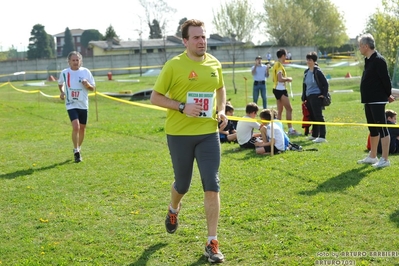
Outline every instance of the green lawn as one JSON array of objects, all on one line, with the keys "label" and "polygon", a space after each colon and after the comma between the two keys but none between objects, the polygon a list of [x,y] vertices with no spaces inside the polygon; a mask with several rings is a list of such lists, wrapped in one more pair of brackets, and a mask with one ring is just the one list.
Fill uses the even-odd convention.
[{"label": "green lawn", "polygon": [[[203,206],[203,197],[198,170],[195,169],[192,187],[183,200],[179,229],[173,236],[166,233],[164,223],[173,175],[164,129],[165,111],[147,108],[148,99],[127,103],[98,96],[90,98],[89,124],[82,152],[84,162],[77,164],[73,163],[71,128],[64,105],[59,99],[46,97],[36,93],[24,93],[7,84],[0,87],[0,240],[0,265],[208,265],[207,259],[202,255],[206,237],[206,228]],[[348,265],[399,265],[399,253],[381,254],[372,252],[399,251],[398,156],[390,156],[392,167],[377,170],[369,166],[355,164],[357,160],[366,156],[367,129],[358,90],[360,79],[339,79],[349,72],[354,76],[362,75],[359,67],[334,68],[321,65],[325,72],[331,75],[332,105],[325,110],[328,143],[314,144],[301,135],[290,139],[306,148],[318,148],[318,151],[290,152],[273,156],[258,156],[251,150],[237,150],[238,144],[222,144],[222,163],[220,171],[222,205],[218,237],[228,265],[321,265],[328,262]],[[232,88],[232,74],[224,74],[228,95],[236,109],[235,116],[241,117],[252,93],[250,72],[236,72],[237,95]],[[153,87],[155,77],[124,76],[120,79],[140,79],[139,83],[109,81],[104,77],[98,77],[97,88],[99,92],[137,91]],[[286,68],[289,75],[294,78],[293,88],[296,95],[293,101],[295,127],[300,130],[302,117],[300,95],[303,69]],[[39,90],[49,95],[58,95],[57,85],[53,82],[44,87],[24,87],[24,82],[12,83],[17,89],[30,91]],[[271,80],[268,80],[269,107],[276,105],[271,93]],[[393,102],[388,107],[399,112],[399,103]],[[341,90],[354,90],[346,93],[334,92]]]}]

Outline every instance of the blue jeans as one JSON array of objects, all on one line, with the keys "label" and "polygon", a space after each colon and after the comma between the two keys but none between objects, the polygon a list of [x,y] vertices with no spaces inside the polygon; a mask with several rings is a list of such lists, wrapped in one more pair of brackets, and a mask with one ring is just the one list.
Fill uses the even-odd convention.
[{"label": "blue jeans", "polygon": [[263,109],[266,109],[267,107],[267,101],[266,88],[266,84],[264,84],[258,83],[256,86],[254,83],[253,88],[253,100],[257,105],[257,103],[259,96],[259,92],[260,92],[263,102]]}]

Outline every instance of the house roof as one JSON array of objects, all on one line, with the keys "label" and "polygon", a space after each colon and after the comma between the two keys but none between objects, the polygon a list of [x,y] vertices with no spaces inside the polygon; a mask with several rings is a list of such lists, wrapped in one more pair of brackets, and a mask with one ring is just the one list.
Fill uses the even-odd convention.
[{"label": "house roof", "polygon": [[[114,50],[138,49],[140,49],[140,40],[132,41],[119,41],[115,40],[107,41],[103,40],[105,41],[91,41],[89,42],[89,46],[94,46],[98,47],[102,49],[108,49],[110,48]],[[179,42],[171,41],[167,39],[166,40],[162,39],[151,39],[149,40],[143,40],[141,41],[142,47],[145,47],[145,49],[155,49],[167,46],[168,47],[182,47],[183,45],[181,41]]]},{"label": "house roof", "polygon": [[[81,36],[82,34],[85,30],[81,29],[70,29],[71,35],[74,36]],[[52,36],[56,37],[64,37],[65,35],[65,31],[54,35]]]},{"label": "house roof", "polygon": [[[140,40],[130,41],[120,41],[116,39],[107,41],[103,40],[104,41],[90,41],[88,46],[93,46],[98,47],[102,49],[108,49],[110,48],[116,50],[121,49],[119,50],[134,49],[140,49]],[[141,40],[142,46],[146,49],[156,49],[166,47],[170,48],[173,47],[183,47],[182,39],[176,36],[167,36],[167,39],[146,39]],[[212,34],[207,40],[208,46],[226,46],[227,44],[231,44],[231,40],[229,38],[225,38],[218,35]],[[244,44],[243,42],[237,42],[238,46]]]}]

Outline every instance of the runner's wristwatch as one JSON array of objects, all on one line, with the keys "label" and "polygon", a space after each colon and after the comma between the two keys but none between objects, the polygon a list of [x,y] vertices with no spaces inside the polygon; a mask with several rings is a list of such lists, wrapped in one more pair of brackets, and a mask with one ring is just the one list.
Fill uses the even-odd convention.
[{"label": "runner's wristwatch", "polygon": [[179,112],[183,113],[183,112],[185,108],[185,103],[180,103],[178,108],[179,110]]}]

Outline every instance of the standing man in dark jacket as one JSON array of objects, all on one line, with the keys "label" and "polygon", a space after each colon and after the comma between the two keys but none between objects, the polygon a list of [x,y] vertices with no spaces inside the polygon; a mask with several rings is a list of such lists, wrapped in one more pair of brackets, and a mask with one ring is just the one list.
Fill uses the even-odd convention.
[{"label": "standing man in dark jacket", "polygon": [[[375,50],[375,42],[373,36],[370,34],[366,34],[359,37],[359,50],[362,55],[365,56],[365,63],[360,85],[361,101],[364,105],[366,119],[368,124],[386,124],[385,109],[386,104],[395,100],[393,96],[391,95],[392,87],[386,61],[382,55]],[[371,149],[369,155],[365,158],[357,162],[361,164],[372,164],[374,168],[390,167],[390,162],[388,159],[390,140],[390,136],[387,127],[383,126],[379,127],[369,126]],[[382,151],[381,157],[378,161],[377,152],[378,142],[381,141]]]}]

